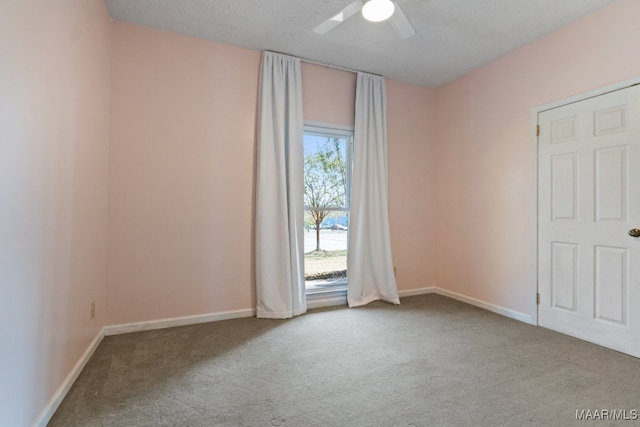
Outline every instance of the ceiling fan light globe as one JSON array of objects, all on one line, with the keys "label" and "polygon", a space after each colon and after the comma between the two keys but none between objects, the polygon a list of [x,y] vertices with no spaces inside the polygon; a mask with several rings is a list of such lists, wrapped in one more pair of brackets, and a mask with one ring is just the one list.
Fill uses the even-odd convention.
[{"label": "ceiling fan light globe", "polygon": [[380,22],[385,20],[392,16],[394,12],[395,8],[394,3],[390,0],[369,0],[362,8],[362,14],[364,18],[372,22]]}]

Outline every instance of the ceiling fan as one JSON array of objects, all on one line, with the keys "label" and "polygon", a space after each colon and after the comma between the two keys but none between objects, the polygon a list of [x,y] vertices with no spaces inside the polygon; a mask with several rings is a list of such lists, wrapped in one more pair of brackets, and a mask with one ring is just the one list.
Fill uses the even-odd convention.
[{"label": "ceiling fan", "polygon": [[381,22],[388,19],[391,26],[401,39],[406,39],[416,34],[415,30],[395,0],[355,0],[339,12],[316,27],[312,30],[319,34],[325,34],[351,17],[361,10],[364,17],[368,20],[374,22]]}]

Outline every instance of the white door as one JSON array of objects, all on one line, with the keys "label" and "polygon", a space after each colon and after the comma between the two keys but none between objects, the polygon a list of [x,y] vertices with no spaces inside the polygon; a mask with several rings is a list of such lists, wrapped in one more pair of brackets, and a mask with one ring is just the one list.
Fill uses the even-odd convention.
[{"label": "white door", "polygon": [[640,358],[640,237],[633,237],[634,229],[640,229],[640,86],[635,86],[539,113],[539,238],[539,325],[635,356]]}]

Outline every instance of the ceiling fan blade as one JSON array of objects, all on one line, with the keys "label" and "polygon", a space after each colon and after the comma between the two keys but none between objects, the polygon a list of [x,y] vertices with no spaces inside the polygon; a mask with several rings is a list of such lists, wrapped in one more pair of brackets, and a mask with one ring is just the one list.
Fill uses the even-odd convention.
[{"label": "ceiling fan blade", "polygon": [[363,4],[362,0],[355,0],[340,11],[336,14],[313,29],[313,31],[319,34],[324,34],[337,26],[355,14],[361,9]]},{"label": "ceiling fan blade", "polygon": [[397,3],[395,2],[395,11],[389,20],[391,26],[401,39],[405,39],[411,37],[416,34],[415,30]]}]

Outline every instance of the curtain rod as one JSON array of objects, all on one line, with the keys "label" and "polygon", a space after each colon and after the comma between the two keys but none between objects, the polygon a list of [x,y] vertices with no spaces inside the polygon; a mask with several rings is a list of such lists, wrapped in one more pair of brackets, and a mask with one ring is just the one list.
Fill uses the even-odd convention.
[{"label": "curtain rod", "polygon": [[[329,68],[353,73],[357,74],[358,73],[365,73],[381,77],[385,77],[380,74],[351,69],[327,63],[324,63],[308,59],[300,57],[296,57],[301,60],[300,61],[315,65],[322,66]],[[283,55],[294,56],[284,53],[270,50],[269,52],[278,53]]]}]

